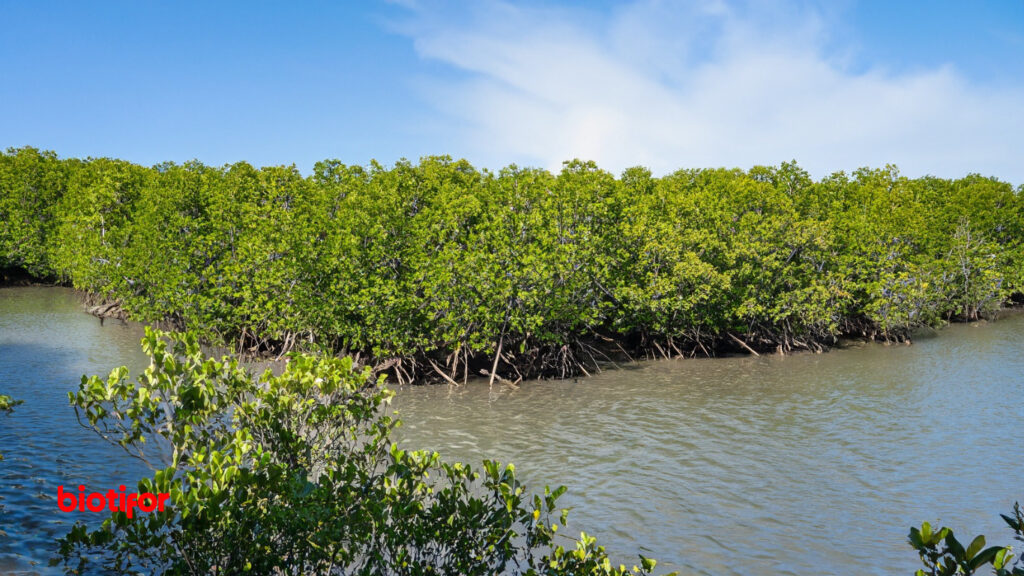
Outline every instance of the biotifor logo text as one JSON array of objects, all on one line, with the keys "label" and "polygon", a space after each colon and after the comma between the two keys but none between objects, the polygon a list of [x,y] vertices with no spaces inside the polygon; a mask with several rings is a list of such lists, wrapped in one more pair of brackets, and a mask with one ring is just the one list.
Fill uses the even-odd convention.
[{"label": "biotifor logo text", "polygon": [[66,491],[59,485],[57,495],[58,508],[63,512],[82,511],[100,512],[105,510],[126,512],[128,518],[133,518],[133,512],[136,507],[143,512],[164,511],[166,502],[169,498],[169,493],[127,493],[124,485],[119,485],[119,491],[109,490],[105,493],[93,492],[86,495],[84,486],[78,486],[78,492]]}]

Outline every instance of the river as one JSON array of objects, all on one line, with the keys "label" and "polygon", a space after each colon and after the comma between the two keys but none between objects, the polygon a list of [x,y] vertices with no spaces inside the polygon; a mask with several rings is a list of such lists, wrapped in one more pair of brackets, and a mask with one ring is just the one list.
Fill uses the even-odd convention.
[{"label": "river", "polygon": [[[909,527],[925,520],[951,525],[961,537],[986,533],[990,544],[1011,542],[1010,533],[1000,519],[1024,493],[1020,464],[1024,459],[1024,315],[1014,314],[996,322],[954,326],[916,338],[914,346],[857,345],[823,354],[648,362],[573,381],[528,382],[516,390],[479,382],[462,387],[408,387],[399,389],[394,404],[405,424],[398,432],[404,446],[439,450],[447,458],[474,462],[486,457],[515,462],[521,478],[534,488],[563,483],[571,488],[561,503],[572,507],[570,529],[597,535],[619,561],[631,563],[636,552],[661,560],[660,567],[698,574],[791,574],[912,573],[920,564],[905,540]],[[65,396],[84,374],[105,373],[117,365],[143,366],[139,327],[108,320],[104,326],[83,312],[73,291],[54,288],[0,288],[0,391],[27,401],[0,421],[0,525],[0,572],[46,573],[53,540],[76,517],[58,512],[54,500],[57,484],[103,486],[133,482],[146,469],[79,426]]]}]

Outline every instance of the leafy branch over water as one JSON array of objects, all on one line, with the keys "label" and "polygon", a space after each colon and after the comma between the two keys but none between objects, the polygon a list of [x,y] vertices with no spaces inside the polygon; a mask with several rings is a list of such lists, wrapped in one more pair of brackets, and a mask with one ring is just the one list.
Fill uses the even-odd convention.
[{"label": "leafy branch over water", "polygon": [[[23,400],[16,400],[9,396],[8,395],[0,394],[0,414],[7,414],[11,412],[15,406],[23,403]],[[3,455],[0,451],[0,460],[3,460]]]},{"label": "leafy branch over water", "polygon": [[16,406],[24,402],[21,400],[16,400],[9,396],[8,395],[0,394],[0,412],[9,412]]},{"label": "leafy branch over water", "polygon": [[267,372],[256,379],[233,359],[204,357],[194,335],[168,335],[148,329],[142,345],[152,362],[136,382],[129,381],[127,368],[114,369],[108,378],[84,377],[78,391],[68,395],[82,423],[132,455],[153,464],[153,450],[163,449],[167,462],[138,484],[139,492],[170,493],[170,505],[163,511],[129,517],[116,511],[95,531],[78,524],[60,542],[61,558],[54,560],[80,572],[99,556],[106,573],[227,574],[490,575],[617,575],[650,573],[657,563],[641,556],[636,567],[614,566],[594,537],[581,533],[578,540],[562,536],[568,512],[556,504],[565,487],[531,495],[517,478],[513,466],[485,460],[481,469],[443,461],[436,452],[403,450],[389,440],[398,422],[385,410],[392,395],[368,369],[354,370],[352,360],[294,354],[281,376]]},{"label": "leafy branch over water", "polygon": [[[926,521],[921,528],[911,528],[908,538],[910,543],[918,552],[925,568],[917,571],[917,576],[971,576],[989,565],[996,576],[1024,576],[1024,560],[1018,557],[1015,563],[1011,547],[1001,546],[985,547],[986,540],[984,536],[977,536],[966,547],[955,537],[952,530],[946,527],[935,530]],[[1005,522],[1015,533],[1015,539],[1024,545],[1024,515],[1018,503],[1014,505],[1013,516],[1001,515]]]}]

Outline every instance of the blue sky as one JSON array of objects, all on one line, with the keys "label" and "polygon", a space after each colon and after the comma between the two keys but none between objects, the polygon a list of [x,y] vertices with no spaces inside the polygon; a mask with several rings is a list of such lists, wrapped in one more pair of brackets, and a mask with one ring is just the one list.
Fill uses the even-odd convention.
[{"label": "blue sky", "polygon": [[816,176],[866,165],[897,164],[906,175],[959,176],[973,171],[1024,184],[1024,2],[747,1],[525,2],[190,2],[112,1],[99,3],[0,1],[0,147],[37,146],[68,156],[114,156],[145,164],[194,159],[217,165],[244,159],[258,165],[294,163],[307,173],[315,161],[332,157],[353,165],[446,153],[494,170],[511,163],[557,169],[563,160],[586,157],[615,172],[642,164],[661,174],[684,167],[769,165],[794,158]]}]

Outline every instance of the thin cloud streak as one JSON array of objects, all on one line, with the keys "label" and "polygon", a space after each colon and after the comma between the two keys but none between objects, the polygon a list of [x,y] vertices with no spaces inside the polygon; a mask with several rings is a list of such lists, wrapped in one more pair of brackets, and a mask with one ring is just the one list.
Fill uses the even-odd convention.
[{"label": "thin cloud streak", "polygon": [[835,16],[784,1],[743,6],[717,1],[682,3],[640,1],[602,15],[578,10],[515,6],[498,2],[474,4],[467,12],[413,8],[403,28],[422,58],[446,64],[463,73],[461,81],[427,82],[428,97],[438,112],[454,120],[456,134],[443,138],[457,146],[454,152],[493,169],[513,162],[558,170],[562,161],[576,157],[596,160],[602,167],[617,172],[629,166],[645,165],[660,175],[682,167],[751,166],[795,159],[816,176],[867,166],[898,165],[905,174],[956,177],[975,171],[1021,184],[1024,174],[1019,136],[1024,130],[1024,86],[996,89],[971,84],[951,66],[896,75],[879,66],[853,71],[846,64],[853,48],[828,45]]}]

